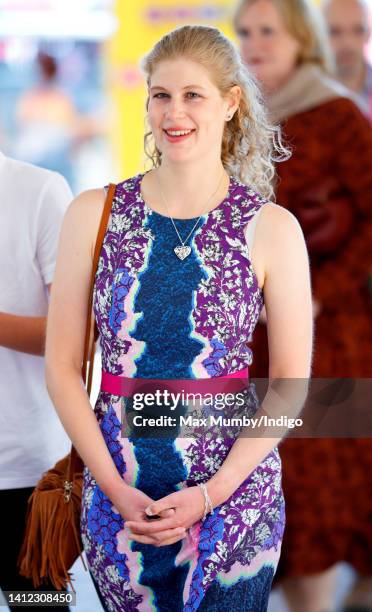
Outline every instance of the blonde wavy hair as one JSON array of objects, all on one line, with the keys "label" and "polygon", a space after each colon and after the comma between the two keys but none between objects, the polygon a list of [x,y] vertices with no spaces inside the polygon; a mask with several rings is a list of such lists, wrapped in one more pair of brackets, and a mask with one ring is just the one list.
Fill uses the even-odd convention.
[{"label": "blonde wavy hair", "polygon": [[[151,77],[158,64],[163,61],[184,58],[196,62],[206,68],[212,81],[219,90],[222,97],[226,97],[231,87],[237,84],[241,89],[241,98],[239,106],[232,119],[225,124],[221,149],[221,160],[227,172],[255,190],[264,197],[274,199],[273,185],[275,174],[275,162],[287,160],[291,153],[283,143],[279,126],[273,125],[269,121],[259,88],[255,80],[243,63],[235,46],[217,28],[199,25],[187,25],[175,29],[164,36],[143,59],[141,65],[145,75],[148,87],[150,87]],[[151,131],[146,131],[144,139],[144,148],[146,156],[151,160],[153,168],[161,165],[161,153],[156,145]],[[148,109],[149,97],[145,107]]]},{"label": "blonde wavy hair", "polygon": [[[326,23],[320,10],[315,4],[313,0],[270,0],[279,12],[290,35],[297,40],[300,46],[300,50],[298,58],[298,64],[311,63],[318,65],[326,74],[333,75],[335,72],[335,62],[329,39]],[[235,9],[233,19],[235,30],[239,31],[239,20],[244,9],[256,3],[259,0],[240,0]]]}]

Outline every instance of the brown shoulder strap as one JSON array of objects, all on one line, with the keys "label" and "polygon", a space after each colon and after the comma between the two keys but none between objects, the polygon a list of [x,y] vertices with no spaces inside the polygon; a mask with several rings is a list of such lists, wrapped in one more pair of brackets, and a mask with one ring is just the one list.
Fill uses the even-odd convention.
[{"label": "brown shoulder strap", "polygon": [[[96,332],[96,324],[94,324],[94,334],[90,343],[91,329],[92,311],[95,276],[97,271],[99,258],[112,206],[113,199],[115,194],[116,185],[111,183],[108,190],[106,197],[97,235],[93,258],[89,293],[83,356],[82,367],[82,376],[83,380],[86,385],[88,395],[90,395],[91,390],[95,348],[95,341],[98,335]],[[84,465],[74,446],[71,447],[70,458],[68,470],[68,480],[72,482],[74,478],[74,474],[82,471]],[[89,361],[89,370],[87,378],[88,359]]]},{"label": "brown shoulder strap", "polygon": [[[110,184],[107,194],[97,235],[93,258],[88,301],[87,317],[86,324],[84,346],[82,369],[82,378],[87,387],[88,394],[90,396],[93,365],[94,351],[96,336],[96,328],[94,325],[94,333],[91,346],[90,343],[91,331],[92,311],[94,287],[95,276],[97,271],[99,258],[107,226],[108,221],[111,211],[112,203],[116,188],[116,184]],[[90,365],[88,379],[87,378],[88,359]]]}]

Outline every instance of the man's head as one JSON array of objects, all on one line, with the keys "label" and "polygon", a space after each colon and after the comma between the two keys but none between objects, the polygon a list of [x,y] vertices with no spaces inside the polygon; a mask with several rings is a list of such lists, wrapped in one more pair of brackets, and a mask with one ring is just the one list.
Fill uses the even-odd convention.
[{"label": "man's head", "polygon": [[368,40],[370,32],[369,23],[369,8],[367,0],[325,0],[323,3],[324,14],[328,24],[332,44],[336,57],[337,66],[340,77],[352,77],[355,73],[359,72],[361,66],[364,62],[364,47]]}]

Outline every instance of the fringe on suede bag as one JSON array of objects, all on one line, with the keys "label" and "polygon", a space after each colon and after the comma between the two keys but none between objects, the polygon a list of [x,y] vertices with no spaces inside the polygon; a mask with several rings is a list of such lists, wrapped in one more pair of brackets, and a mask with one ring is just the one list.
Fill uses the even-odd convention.
[{"label": "fringe on suede bag", "polygon": [[[59,461],[53,468],[45,472],[29,498],[24,538],[18,559],[20,574],[32,580],[35,588],[48,579],[58,590],[66,588],[69,583],[74,591],[69,570],[79,556],[85,565],[82,555],[83,547],[80,534],[80,521],[84,464],[73,445],[70,453]],[[115,191],[115,184],[110,184],[107,194],[96,240],[91,276],[82,367],[82,376],[89,396],[91,391],[95,345],[98,335],[96,325],[94,325],[93,339],[90,343],[94,281],[99,258]]]}]

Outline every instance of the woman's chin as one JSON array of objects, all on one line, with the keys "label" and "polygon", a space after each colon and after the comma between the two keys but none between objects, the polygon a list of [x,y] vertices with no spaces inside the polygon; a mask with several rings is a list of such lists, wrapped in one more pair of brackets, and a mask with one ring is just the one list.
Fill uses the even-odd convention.
[{"label": "woman's chin", "polygon": [[168,163],[179,164],[186,163],[191,161],[197,156],[190,151],[171,151],[167,150],[169,151],[164,151],[162,155],[162,159]]}]

